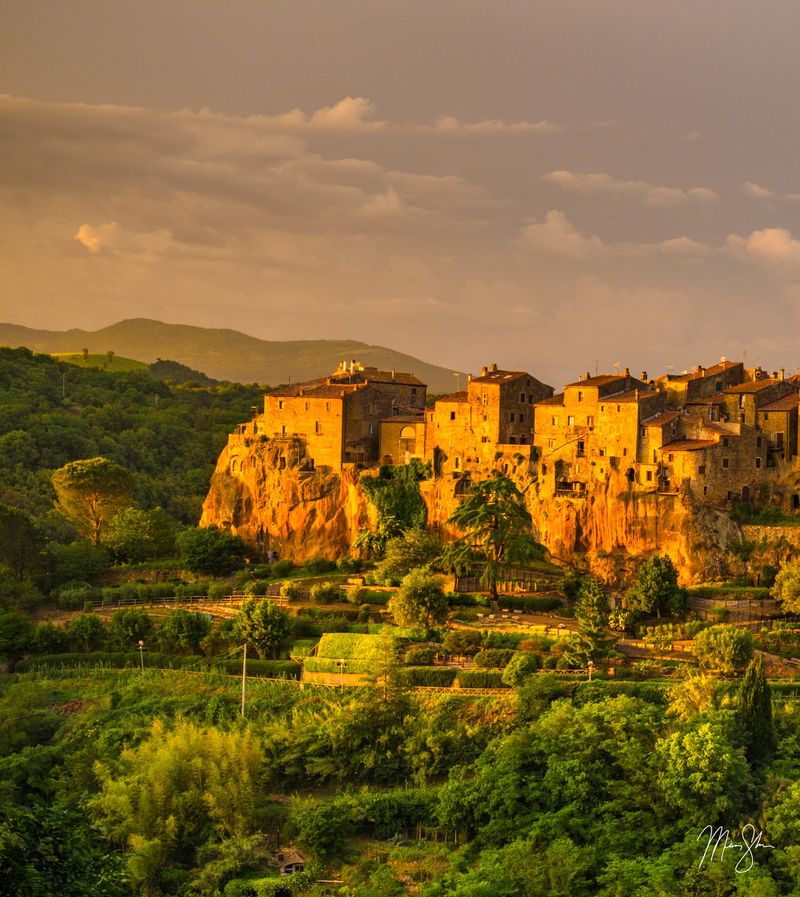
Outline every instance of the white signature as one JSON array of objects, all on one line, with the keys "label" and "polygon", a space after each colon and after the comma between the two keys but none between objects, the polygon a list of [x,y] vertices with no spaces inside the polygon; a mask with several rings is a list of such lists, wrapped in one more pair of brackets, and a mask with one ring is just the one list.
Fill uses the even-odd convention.
[{"label": "white signature", "polygon": [[697,841],[707,835],[707,845],[699,864],[701,868],[706,861],[713,862],[719,850],[718,861],[722,861],[727,850],[743,851],[735,867],[735,872],[741,874],[750,871],[755,864],[754,850],[763,849],[775,849],[773,845],[762,843],[763,831],[757,829],[751,824],[747,824],[741,830],[741,843],[737,842],[731,838],[731,831],[719,826],[715,828],[711,825],[704,827],[698,836]]}]

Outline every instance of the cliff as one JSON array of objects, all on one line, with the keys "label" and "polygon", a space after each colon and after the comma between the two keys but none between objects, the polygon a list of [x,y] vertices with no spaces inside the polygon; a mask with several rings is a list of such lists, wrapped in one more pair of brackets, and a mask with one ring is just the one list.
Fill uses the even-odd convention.
[{"label": "cliff", "polygon": [[[633,487],[621,471],[610,471],[604,480],[594,481],[586,493],[572,496],[556,493],[555,477],[538,475],[521,456],[502,458],[499,463],[525,493],[534,522],[535,534],[556,560],[588,566],[607,583],[621,585],[631,577],[637,557],[655,552],[666,553],[673,559],[684,583],[704,581],[726,575],[736,561],[725,549],[742,541],[742,532],[727,514],[697,501],[687,488],[678,493],[662,494]],[[269,439],[252,435],[234,434],[221,454],[203,510],[201,525],[218,525],[239,534],[261,554],[272,548],[281,556],[300,561],[316,555],[335,557],[348,553],[359,530],[376,526],[378,514],[364,493],[360,479],[374,472],[345,468],[341,475],[312,469],[301,439]],[[446,538],[456,535],[446,522],[459,500],[458,491],[465,483],[451,477],[438,477],[419,484],[427,509],[429,526]],[[475,478],[489,474],[489,469],[472,473]]]}]

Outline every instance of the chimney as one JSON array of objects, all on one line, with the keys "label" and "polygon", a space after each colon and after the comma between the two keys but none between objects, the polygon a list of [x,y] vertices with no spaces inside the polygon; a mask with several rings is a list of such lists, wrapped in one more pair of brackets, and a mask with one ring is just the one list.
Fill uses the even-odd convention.
[{"label": "chimney", "polygon": [[496,363],[492,363],[490,367],[490,371],[492,372],[496,372],[498,368]]},{"label": "chimney", "polygon": [[639,399],[639,391],[638,386],[635,390],[635,399],[638,403]]},{"label": "chimney", "polygon": [[395,371],[393,368],[391,371],[391,377],[393,381],[395,378]]},{"label": "chimney", "polygon": [[472,375],[473,374],[469,373],[467,375],[467,383],[471,383],[472,379]]},{"label": "chimney", "polygon": [[784,381],[785,377],[785,369],[781,368],[779,373],[781,382],[782,381]]},{"label": "chimney", "polygon": [[641,375],[640,379],[644,382],[648,381],[647,371],[642,370]]},{"label": "chimney", "polygon": [[630,369],[627,367],[626,366],[624,373],[626,377],[630,377]]},{"label": "chimney", "polygon": [[583,379],[584,379],[588,381],[590,378],[590,373],[589,371],[585,371]]},{"label": "chimney", "polygon": [[723,356],[720,356],[720,363],[724,364],[725,363],[727,362],[727,358],[725,355],[721,355]]},{"label": "chimney", "polygon": [[481,369],[481,376],[484,377],[487,375],[488,369],[486,365],[483,365]]}]

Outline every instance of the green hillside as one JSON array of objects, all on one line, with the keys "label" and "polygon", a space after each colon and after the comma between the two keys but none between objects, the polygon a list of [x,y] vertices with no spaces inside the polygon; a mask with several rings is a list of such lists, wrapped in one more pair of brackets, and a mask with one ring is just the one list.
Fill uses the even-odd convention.
[{"label": "green hillside", "polygon": [[50,353],[56,360],[83,368],[94,368],[116,372],[137,371],[145,371],[149,369],[148,365],[143,362],[133,359],[107,353],[102,354],[88,353],[69,353],[60,352],[56,353]]},{"label": "green hillside", "polygon": [[311,379],[332,372],[342,359],[355,359],[367,365],[413,373],[425,382],[433,393],[451,392],[456,384],[453,370],[426,363],[407,354],[353,340],[265,341],[234,330],[169,324],[147,319],[129,319],[96,331],[72,330],[62,332],[32,329],[12,324],[0,324],[0,344],[15,347],[25,346],[36,352],[78,354],[85,348],[93,355],[105,357],[110,350],[120,356],[150,363],[159,358],[169,358],[221,380],[249,383],[255,382],[274,385]]}]

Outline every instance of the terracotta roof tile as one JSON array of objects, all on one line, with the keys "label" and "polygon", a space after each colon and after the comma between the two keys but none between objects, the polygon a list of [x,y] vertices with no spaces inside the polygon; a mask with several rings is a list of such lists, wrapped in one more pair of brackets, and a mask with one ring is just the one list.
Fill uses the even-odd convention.
[{"label": "terracotta roof tile", "polygon": [[705,439],[682,439],[668,443],[660,447],[661,453],[692,451],[704,449],[717,444],[715,440]]},{"label": "terracotta roof tile", "polygon": [[762,406],[757,410],[760,412],[775,412],[790,411],[797,408],[800,401],[800,395],[795,392]]}]

